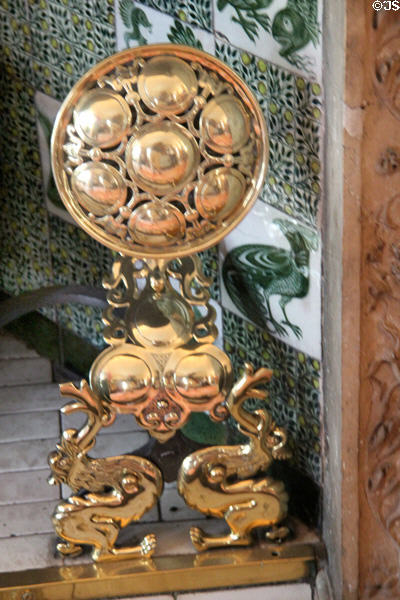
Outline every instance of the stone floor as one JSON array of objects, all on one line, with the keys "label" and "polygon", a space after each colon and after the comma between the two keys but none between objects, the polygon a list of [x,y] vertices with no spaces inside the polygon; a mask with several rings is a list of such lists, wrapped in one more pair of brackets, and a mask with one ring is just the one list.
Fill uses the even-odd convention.
[{"label": "stone floor", "polygon": [[[260,586],[247,588],[221,590],[202,592],[155,596],[141,597],[141,600],[237,600],[249,600],[250,596],[252,600],[311,600],[312,598],[310,585],[305,584],[285,584],[279,585]],[[131,600],[131,598],[125,598],[119,600]]]},{"label": "stone floor", "polygon": [[[0,332],[0,573],[67,564],[73,559],[63,559],[55,554],[55,539],[50,516],[58,499],[69,496],[69,489],[65,486],[49,486],[46,480],[50,473],[47,463],[47,455],[55,446],[63,429],[79,425],[80,415],[66,417],[60,414],[59,408],[67,401],[60,396],[57,384],[52,383],[51,363],[10,336]],[[158,538],[157,552],[161,555],[193,553],[188,534],[189,527],[199,520],[200,514],[188,508],[177,493],[175,484],[166,484],[160,503],[139,523],[134,525],[136,534],[155,532]],[[91,452],[91,456],[117,455],[146,444],[148,434],[139,428],[132,416],[119,417],[110,431],[104,430],[99,434],[96,446]],[[311,600],[311,587],[305,584],[251,587],[252,600]],[[157,596],[151,596],[152,600],[179,598],[183,600],[248,600],[249,589]],[[88,559],[80,557],[78,561],[83,562]]]}]

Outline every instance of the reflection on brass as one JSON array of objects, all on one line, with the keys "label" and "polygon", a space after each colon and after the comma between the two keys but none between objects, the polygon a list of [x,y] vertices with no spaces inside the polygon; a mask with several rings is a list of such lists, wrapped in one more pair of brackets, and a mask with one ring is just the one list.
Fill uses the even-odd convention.
[{"label": "reflection on brass", "polygon": [[266,584],[272,582],[294,581],[308,577],[312,574],[316,561],[316,551],[312,544],[287,543],[281,547],[279,557],[267,544],[250,548],[238,548],[208,552],[203,555],[186,555],[154,557],[150,559],[141,559],[57,567],[0,574],[0,600],[20,600],[25,592],[30,591],[34,598],[50,600],[94,600],[99,598],[126,597],[168,593],[189,590],[204,590],[228,586]]},{"label": "reflection on brass", "polygon": [[192,412],[205,412],[217,422],[231,415],[249,440],[247,444],[209,448],[195,452],[184,460],[179,474],[179,490],[189,505],[204,513],[225,519],[231,530],[226,536],[212,537],[195,527],[190,534],[198,550],[219,546],[248,545],[252,528],[267,525],[269,539],[284,538],[288,529],[280,525],[287,512],[287,495],[282,484],[265,474],[274,458],[287,458],[286,434],[273,423],[266,410],[248,412],[242,405],[248,396],[264,397],[256,385],[268,380],[272,372],[262,368],[254,374],[248,365],[242,379],[233,387],[232,367],[226,354],[216,346],[215,309],[210,305],[209,281],[204,277],[199,259],[191,254],[216,244],[237,225],[254,203],[262,185],[267,166],[268,138],[262,113],[247,86],[223,63],[200,51],[182,46],[159,45],[130,49],[109,58],[90,70],[74,87],[60,110],[53,135],[52,157],[56,182],[64,203],[79,225],[98,241],[119,252],[109,277],[104,279],[109,307],[103,312],[104,338],[109,346],[94,361],[90,374],[90,387],[84,380],[80,390],[66,383],[61,392],[77,399],[63,409],[67,413],[79,410],[88,413],[88,422],[81,430],[67,429],[49,460],[53,473],[52,482],[66,482],[77,493],[57,506],[53,520],[55,530],[63,540],[57,547],[65,556],[79,553],[83,544],[92,545],[94,560],[149,556],[154,552],[155,538],[148,534],[137,547],[115,548],[118,531],[151,508],[162,491],[161,472],[148,460],[130,455],[92,460],[87,454],[100,428],[110,426],[118,414],[131,414],[143,428],[163,444],[186,423]]},{"label": "reflection on brass", "polygon": [[230,94],[224,94],[218,96],[209,101],[202,112],[200,119],[200,131],[201,137],[205,144],[217,153],[236,153],[247,143],[250,137],[250,130],[251,124],[249,116],[246,112],[241,101]]},{"label": "reflection on brass", "polygon": [[127,194],[127,187],[118,170],[109,165],[97,162],[88,162],[82,164],[74,170],[71,180],[71,185],[73,190],[81,205],[96,216],[104,216],[108,214],[112,214],[115,210],[124,205]]},{"label": "reflection on brass", "polygon": [[225,519],[230,529],[229,534],[222,536],[210,536],[198,527],[192,527],[190,533],[193,544],[200,551],[210,548],[222,546],[249,545],[251,541],[251,531],[256,527],[262,526],[270,528],[266,535],[270,539],[284,539],[289,532],[287,527],[277,525],[287,516],[287,505],[288,497],[282,482],[274,480],[265,473],[274,459],[284,459],[289,457],[290,453],[286,446],[286,434],[283,429],[277,427],[265,409],[249,412],[243,406],[244,401],[250,397],[264,398],[266,394],[255,386],[271,379],[272,371],[262,368],[254,373],[251,365],[246,364],[244,375],[233,387],[227,400],[227,406],[230,413],[238,423],[240,431],[249,438],[248,443],[234,446],[216,446],[199,450],[186,457],[182,463],[178,477],[178,490],[188,505],[208,515]]},{"label": "reflection on brass", "polygon": [[187,110],[193,102],[198,92],[198,83],[196,75],[192,67],[186,62],[180,58],[169,56],[155,56],[147,61],[143,66],[141,73],[138,78],[138,90],[141,98],[148,108],[155,112],[165,116],[181,113]]},{"label": "reflection on brass", "polygon": [[[140,263],[129,257],[121,257],[114,262],[112,275],[103,282],[109,290],[108,296],[109,307],[103,318],[105,325],[104,338],[112,347],[103,351],[92,365],[90,376],[91,388],[109,409],[116,413],[133,414],[140,425],[160,441],[166,441],[187,422],[191,412],[208,411],[212,419],[219,421],[227,417],[227,411],[223,404],[232,384],[232,367],[226,354],[213,345],[217,332],[215,324],[215,311],[209,303],[208,281],[203,274],[198,257],[183,257],[174,261],[152,260]],[[203,314],[195,313],[194,308],[203,308]],[[179,292],[173,286],[174,280],[177,285]]]},{"label": "reflection on brass", "polygon": [[[74,87],[62,106],[54,130],[52,152],[54,174],[61,197],[74,218],[88,233],[102,243],[123,254],[143,258],[173,258],[194,253],[215,244],[237,225],[251,207],[261,189],[266,171],[268,152],[268,137],[262,113],[251,92],[239,77],[219,60],[201,51],[183,46],[161,44],[128,49],[105,60],[89,71]],[[104,187],[99,183],[103,173]]]},{"label": "reflection on brass", "polygon": [[[80,390],[72,384],[63,384],[60,391],[63,395],[75,397],[75,401],[63,407],[63,412],[68,413],[81,411],[87,414],[87,423],[80,430],[72,429],[65,430],[60,444],[49,456],[49,462],[52,472],[49,483],[54,484],[66,483],[76,494],[58,504],[53,515],[53,524],[56,532],[64,541],[57,545],[58,551],[64,555],[78,556],[82,551],[82,544],[93,546],[92,556],[94,560],[101,561],[120,558],[148,557],[154,553],[156,542],[155,536],[151,534],[145,536],[137,546],[116,548],[115,544],[120,529],[137,520],[154,505],[162,491],[162,477],[158,468],[145,458],[129,455],[95,459],[90,458],[87,453],[94,446],[96,434],[102,427],[111,425],[116,416],[102,404],[86,383],[82,382]],[[86,490],[84,494],[77,494],[82,489]]]},{"label": "reflection on brass", "polygon": [[89,145],[102,148],[106,148],[118,144],[127,133],[131,124],[132,118],[130,107],[123,97],[118,94],[108,90],[98,89],[92,89],[80,98],[74,109],[73,116],[74,127],[81,139]]},{"label": "reflection on brass", "polygon": [[227,216],[232,213],[239,204],[244,194],[246,185],[244,176],[237,169],[218,168],[206,173],[201,182],[196,188],[195,203],[197,209],[201,215],[213,221]]},{"label": "reflection on brass", "polygon": [[[160,123],[151,123],[143,126],[139,132],[131,137],[126,149],[126,160],[128,172],[131,178],[139,187],[152,194],[162,195],[180,191],[187,183],[193,179],[199,165],[200,155],[194,136],[181,125],[166,121]],[[163,206],[162,203],[149,203],[150,206]],[[182,215],[183,222],[185,222],[184,215]]]}]

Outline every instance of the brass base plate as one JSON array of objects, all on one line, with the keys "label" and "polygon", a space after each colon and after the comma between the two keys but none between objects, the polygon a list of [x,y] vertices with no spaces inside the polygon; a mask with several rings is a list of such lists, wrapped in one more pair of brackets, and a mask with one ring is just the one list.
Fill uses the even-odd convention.
[{"label": "brass base plate", "polygon": [[22,598],[32,600],[70,600],[78,598],[82,600],[183,591],[242,586],[288,581],[293,581],[311,576],[316,557],[316,547],[312,544],[286,544],[282,546],[264,544],[250,548],[241,549],[215,550],[201,554],[158,557],[146,560],[124,560],[116,562],[99,564],[85,564],[24,571],[12,573],[4,573],[0,575],[0,600],[18,600]]}]

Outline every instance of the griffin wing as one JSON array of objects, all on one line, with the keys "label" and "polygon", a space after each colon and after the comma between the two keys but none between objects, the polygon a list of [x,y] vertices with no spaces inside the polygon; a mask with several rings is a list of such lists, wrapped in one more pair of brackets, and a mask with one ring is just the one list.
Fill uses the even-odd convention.
[{"label": "griffin wing", "polygon": [[289,276],[293,268],[293,261],[290,251],[272,246],[257,244],[238,246],[228,254],[224,262],[222,271],[224,283],[231,300],[242,313],[261,327],[265,327],[265,321],[268,316],[264,303],[263,290],[267,292],[269,287],[274,280]]},{"label": "griffin wing", "polygon": [[131,27],[134,23],[134,11],[135,9],[133,5],[132,0],[120,0],[119,5],[119,9],[122,20],[124,24],[127,28]]},{"label": "griffin wing", "polygon": [[321,32],[318,21],[318,0],[288,0],[287,7],[293,9],[303,16],[304,20],[304,24],[310,36],[310,38],[314,46],[317,46]]}]

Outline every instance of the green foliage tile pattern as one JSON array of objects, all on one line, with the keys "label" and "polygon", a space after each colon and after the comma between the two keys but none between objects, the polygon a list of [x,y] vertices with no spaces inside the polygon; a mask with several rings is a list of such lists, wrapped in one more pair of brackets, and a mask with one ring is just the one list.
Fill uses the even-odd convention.
[{"label": "green foliage tile pattern", "polygon": [[[82,230],[53,216],[49,216],[50,228],[50,249],[52,260],[53,280],[55,285],[67,285],[73,283],[101,288],[102,276],[110,271],[113,259],[113,253],[105,247],[100,245]],[[95,345],[99,347],[104,346],[104,341],[102,337],[101,310],[86,306],[72,305],[58,308],[58,316],[60,324],[83,338],[88,339]]]},{"label": "green foliage tile pattern", "polygon": [[84,339],[90,339],[91,343],[99,349],[103,349],[105,345],[102,334],[103,326],[101,319],[101,310],[97,308],[84,305],[74,304],[76,305],[62,305],[57,308],[59,326],[75,334]]},{"label": "green foliage tile pattern", "polygon": [[215,300],[220,301],[219,267],[218,247],[213,247],[199,253],[202,263],[203,269],[205,276],[209,278],[210,282],[210,291],[211,297]]},{"label": "green foliage tile pattern", "polygon": [[[305,354],[296,350],[273,337],[267,332],[249,323],[227,310],[223,308],[223,323],[224,349],[232,362],[236,377],[241,375],[245,361],[252,363],[256,369],[263,366],[273,369],[274,374],[271,380],[266,386],[268,393],[266,404],[277,423],[284,423],[289,433],[289,443],[293,453],[293,463],[318,482],[320,478],[320,362]],[[249,408],[257,408],[263,404],[261,400],[248,399]],[[242,439],[241,434],[232,428],[232,441],[238,442]]]},{"label": "green foliage tile pattern", "polygon": [[0,287],[9,293],[16,294],[26,289],[31,289],[51,284],[52,276],[48,245],[48,230],[47,213],[43,205],[41,184],[39,154],[37,148],[35,121],[35,113],[33,109],[33,87],[11,78],[5,69],[1,69],[0,74],[1,97],[2,131],[0,138],[0,154],[3,158],[0,192],[2,215],[0,222]]},{"label": "green foliage tile pattern", "polygon": [[99,244],[81,229],[69,224],[54,216],[49,216],[50,228],[50,248],[53,266],[53,276],[56,283],[60,285],[66,285],[70,283],[77,283],[97,287],[101,287],[102,276],[110,271],[114,252]]},{"label": "green foliage tile pattern", "polygon": [[[320,84],[277,67],[258,57],[221,41],[213,30],[213,3],[209,0],[144,0],[139,4],[125,0],[101,0],[86,3],[79,0],[0,0],[0,107],[2,134],[0,138],[0,152],[2,156],[0,197],[2,201],[0,224],[0,288],[10,294],[52,285],[80,284],[100,287],[103,275],[109,271],[113,255],[78,228],[46,212],[37,131],[38,114],[34,102],[35,91],[39,90],[62,101],[75,82],[92,66],[115,51],[115,11],[125,7],[125,17],[131,19],[130,7],[146,12],[148,7],[164,12],[174,19],[168,34],[169,41],[202,48],[194,27],[213,33],[216,44],[216,55],[236,70],[252,89],[266,116],[270,137],[270,164],[267,182],[261,196],[262,200],[310,225],[316,224],[321,188],[320,144],[322,109]],[[269,405],[278,422],[288,426],[294,451],[293,463],[318,481],[320,477],[320,364],[312,358],[278,341],[261,329],[224,310],[223,327],[225,348],[238,375],[246,359],[256,366],[265,364],[274,368],[275,376],[269,386]],[[45,309],[42,313],[100,348],[103,344],[100,311],[89,307],[71,305]],[[250,35],[262,35],[273,27],[255,2],[249,2],[235,12],[237,20],[244,19]],[[219,259],[217,247],[201,253],[205,273],[211,280],[211,296],[220,303]],[[126,26],[126,42],[132,43],[128,33],[135,35],[134,28]],[[219,9],[223,10],[226,2],[218,0]],[[140,29],[146,38],[146,24]],[[231,439],[238,439],[237,434],[232,430]],[[153,35],[158,23],[152,21]]]},{"label": "green foliage tile pattern", "polygon": [[269,132],[270,144],[269,170],[266,183],[261,195],[261,199],[271,205],[311,225],[316,224],[321,188],[320,137],[320,122],[322,114],[322,106],[321,89],[319,84],[310,82],[283,69],[275,66],[247,52],[242,52],[232,46],[216,41],[216,55],[239,73],[252,90],[265,114]]},{"label": "green foliage tile pattern", "polygon": [[114,11],[113,2],[79,2],[72,0],[49,1],[41,0],[28,0],[28,18],[31,30],[33,67],[36,77],[36,88],[62,100],[77,79],[100,60],[115,52]]},{"label": "green foliage tile pattern", "polygon": [[171,43],[180,44],[191,46],[198,49],[203,50],[202,43],[196,38],[194,33],[190,26],[185,25],[179,20],[175,18],[174,24],[171,29],[167,37]]}]

